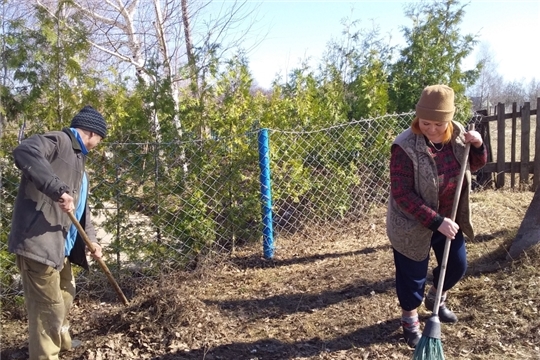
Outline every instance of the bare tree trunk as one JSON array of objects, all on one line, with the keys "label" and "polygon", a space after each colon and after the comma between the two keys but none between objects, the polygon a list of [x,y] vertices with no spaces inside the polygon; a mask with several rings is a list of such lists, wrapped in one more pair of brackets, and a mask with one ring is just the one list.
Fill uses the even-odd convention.
[{"label": "bare tree trunk", "polygon": [[[190,87],[193,98],[197,100],[199,110],[204,110],[204,98],[199,85],[199,76],[197,67],[197,63],[194,52],[191,31],[190,18],[189,13],[188,0],[181,0],[182,17],[182,21],[184,29],[185,43],[190,80]],[[203,139],[207,138],[210,132],[207,126],[205,118],[201,112],[199,128],[199,137]]]},{"label": "bare tree trunk", "polygon": [[[156,82],[156,78],[146,68],[146,61],[143,53],[141,43],[144,41],[139,38],[140,33],[135,26],[134,18],[139,6],[139,0],[135,0],[125,7],[119,1],[117,6],[107,0],[107,5],[118,11],[118,17],[108,17],[102,14],[96,9],[91,9],[82,5],[77,1],[73,1],[72,4],[92,20],[97,27],[107,26],[111,29],[115,28],[123,32],[126,38],[125,44],[131,54],[128,55],[120,52],[112,40],[107,42],[113,45],[112,49],[96,42],[91,43],[97,49],[105,53],[115,57],[134,66],[137,78],[143,83],[148,85]],[[150,114],[150,121],[158,142],[161,140],[161,128],[158,116],[152,104],[144,104]],[[159,8],[159,0],[154,0],[154,4]]]},{"label": "bare tree trunk", "polygon": [[[159,0],[154,0],[154,5],[156,20],[157,20],[154,25],[158,38],[162,55],[167,77],[171,80],[171,87],[170,91],[173,98],[174,106],[174,116],[173,121],[177,131],[179,138],[181,138],[183,134],[182,125],[179,116],[179,95],[178,82],[174,80],[175,75],[170,61],[170,56],[166,39],[164,29],[164,23]],[[186,0],[182,0],[183,3]]]},{"label": "bare tree trunk", "polygon": [[[190,92],[199,113],[200,123],[195,125],[203,139],[210,133],[206,118],[204,114],[206,92],[205,79],[210,64],[235,46],[246,48],[241,39],[226,31],[252,15],[251,11],[243,13],[247,0],[239,1],[235,0],[220,9],[219,16],[211,18],[210,23],[202,22],[196,24],[207,27],[206,33],[194,32],[194,22],[199,13],[211,4],[212,0],[205,0],[194,8],[195,0],[155,0],[149,1],[133,0],[129,1],[123,0],[73,0],[68,3],[85,15],[92,40],[92,44],[103,57],[108,56],[103,63],[115,58],[134,67],[137,78],[146,85],[156,84],[161,79],[170,79],[170,93],[173,97],[175,112],[173,120],[179,138],[183,137],[184,125],[179,116],[180,105],[179,100],[180,92],[183,81],[187,80]],[[155,128],[157,134],[161,134],[157,114],[153,113],[149,120]],[[183,66],[187,66],[187,79],[181,79]],[[237,33],[247,34],[251,25]],[[232,47],[225,46],[220,42],[226,40]],[[148,110],[154,111],[152,104],[146,104]],[[222,53],[216,53],[217,48]]]},{"label": "bare tree trunk", "polygon": [[192,94],[194,95],[198,94],[198,80],[196,62],[193,49],[191,31],[187,0],[181,0],[182,17],[182,21],[184,29],[185,40],[186,54],[187,54],[189,71],[192,89]]}]

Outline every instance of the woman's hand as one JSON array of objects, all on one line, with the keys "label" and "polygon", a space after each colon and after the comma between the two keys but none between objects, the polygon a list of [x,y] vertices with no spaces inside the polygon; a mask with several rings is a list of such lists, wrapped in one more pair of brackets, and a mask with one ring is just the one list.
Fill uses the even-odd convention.
[{"label": "woman's hand", "polygon": [[444,218],[443,222],[441,224],[438,229],[438,231],[447,237],[451,239],[454,239],[459,229],[459,225],[455,222],[453,221],[449,218]]},{"label": "woman's hand", "polygon": [[480,148],[482,146],[483,142],[482,138],[480,134],[480,133],[474,130],[471,130],[464,133],[465,141],[467,143],[469,143],[476,148]]}]

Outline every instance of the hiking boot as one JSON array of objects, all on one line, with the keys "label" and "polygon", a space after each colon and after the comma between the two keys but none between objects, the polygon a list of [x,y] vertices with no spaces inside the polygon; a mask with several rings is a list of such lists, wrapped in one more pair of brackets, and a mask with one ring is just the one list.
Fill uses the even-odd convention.
[{"label": "hiking boot", "polygon": [[[457,323],[458,319],[455,313],[448,309],[445,304],[446,296],[443,296],[440,303],[438,311],[438,316],[441,322],[448,323]],[[433,312],[434,305],[435,301],[435,295],[431,294],[429,291],[424,300],[424,305],[429,311]]]},{"label": "hiking boot", "polygon": [[408,346],[415,348],[418,343],[420,340],[422,335],[420,330],[419,323],[418,321],[412,324],[407,323],[402,321],[402,326],[404,338]]}]

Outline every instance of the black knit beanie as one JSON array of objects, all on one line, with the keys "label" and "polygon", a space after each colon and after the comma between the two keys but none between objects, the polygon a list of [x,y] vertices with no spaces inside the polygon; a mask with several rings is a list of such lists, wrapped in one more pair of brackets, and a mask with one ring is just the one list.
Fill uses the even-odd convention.
[{"label": "black knit beanie", "polygon": [[87,105],[76,114],[72,120],[70,127],[75,128],[79,128],[85,130],[90,131],[95,133],[105,139],[107,132],[107,125],[102,115],[96,110],[91,106]]}]

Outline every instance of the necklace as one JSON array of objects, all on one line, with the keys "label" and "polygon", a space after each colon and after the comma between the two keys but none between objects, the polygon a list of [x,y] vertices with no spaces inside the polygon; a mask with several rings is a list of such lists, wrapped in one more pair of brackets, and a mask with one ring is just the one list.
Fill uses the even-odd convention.
[{"label": "necklace", "polygon": [[437,147],[430,139],[429,142],[429,143],[433,148],[436,152],[438,152],[442,151],[444,147],[444,143],[441,143],[440,146],[442,147],[438,148]]}]

